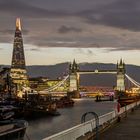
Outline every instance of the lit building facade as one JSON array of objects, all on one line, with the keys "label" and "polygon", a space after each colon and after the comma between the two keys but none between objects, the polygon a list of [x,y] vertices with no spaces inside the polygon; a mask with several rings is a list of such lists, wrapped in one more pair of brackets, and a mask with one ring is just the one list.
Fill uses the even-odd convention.
[{"label": "lit building facade", "polygon": [[18,90],[22,90],[23,87],[27,87],[29,82],[28,81],[27,73],[26,69],[25,60],[24,51],[23,42],[21,30],[21,25],[20,20],[18,17],[16,20],[16,27],[14,40],[13,49],[12,63],[11,66],[10,77],[12,78],[12,82],[16,85],[17,89]]},{"label": "lit building facade", "polygon": [[[59,79],[55,80],[50,80],[46,78],[39,77],[37,78],[31,78],[29,79],[30,83],[30,87],[35,90],[38,91],[42,91],[46,89],[48,89],[58,84],[63,80]],[[59,91],[57,92],[64,91],[68,91],[69,85],[68,81],[67,83],[66,81],[65,83],[60,86],[59,86],[53,90],[51,91]]]}]

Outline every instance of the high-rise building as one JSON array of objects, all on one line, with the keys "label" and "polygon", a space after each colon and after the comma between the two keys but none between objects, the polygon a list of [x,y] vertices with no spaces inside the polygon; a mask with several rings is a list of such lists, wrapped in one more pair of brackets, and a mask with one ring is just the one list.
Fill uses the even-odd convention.
[{"label": "high-rise building", "polygon": [[17,87],[18,90],[21,90],[22,88],[27,86],[28,84],[28,80],[26,68],[25,62],[24,49],[22,36],[21,29],[21,25],[20,18],[17,18],[16,21],[16,27],[14,40],[13,49],[12,63],[11,66],[10,77],[11,77],[13,82]]}]

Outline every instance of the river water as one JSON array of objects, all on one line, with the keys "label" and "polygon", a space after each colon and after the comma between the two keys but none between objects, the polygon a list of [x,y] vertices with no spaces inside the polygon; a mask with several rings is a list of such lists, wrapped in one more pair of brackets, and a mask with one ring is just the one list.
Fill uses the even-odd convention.
[{"label": "river water", "polygon": [[[86,112],[92,111],[96,112],[99,116],[114,110],[115,106],[116,106],[116,102],[106,101],[108,102],[95,102],[94,99],[90,99],[84,98],[86,99],[75,99],[75,102],[74,107],[58,109],[58,111],[62,114],[59,116],[49,116],[35,120],[29,121],[29,126],[26,131],[26,134],[24,140],[27,140],[27,136],[28,136],[30,140],[40,140],[44,138],[53,134],[57,133],[74,126],[80,124],[81,116]],[[87,119],[92,119],[90,118],[94,116],[88,116],[89,118]]]}]

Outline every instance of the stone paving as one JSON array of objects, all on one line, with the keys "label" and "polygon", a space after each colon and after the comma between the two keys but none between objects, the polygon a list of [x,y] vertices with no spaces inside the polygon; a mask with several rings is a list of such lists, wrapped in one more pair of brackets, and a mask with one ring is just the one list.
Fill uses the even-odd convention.
[{"label": "stone paving", "polygon": [[107,130],[101,134],[100,133],[99,140],[140,140],[140,107],[136,107],[138,108],[136,109],[132,112],[127,115],[127,117],[123,119],[119,122],[112,126]]}]

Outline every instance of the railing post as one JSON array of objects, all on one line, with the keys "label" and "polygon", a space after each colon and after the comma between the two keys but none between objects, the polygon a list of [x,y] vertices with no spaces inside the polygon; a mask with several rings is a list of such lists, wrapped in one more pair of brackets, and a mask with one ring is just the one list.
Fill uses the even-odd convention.
[{"label": "railing post", "polygon": [[125,117],[127,117],[127,105],[125,103]]},{"label": "railing post", "polygon": [[[95,118],[96,128],[96,140],[98,140],[99,136],[98,127],[99,129],[99,119],[98,115],[94,112],[87,112],[83,114],[81,118],[81,123],[84,123],[86,121],[86,117],[88,114],[92,114]],[[93,132],[93,127],[92,130]]]},{"label": "railing post", "polygon": [[135,108],[139,107],[138,106],[137,103],[137,99],[136,102],[136,107]]}]

